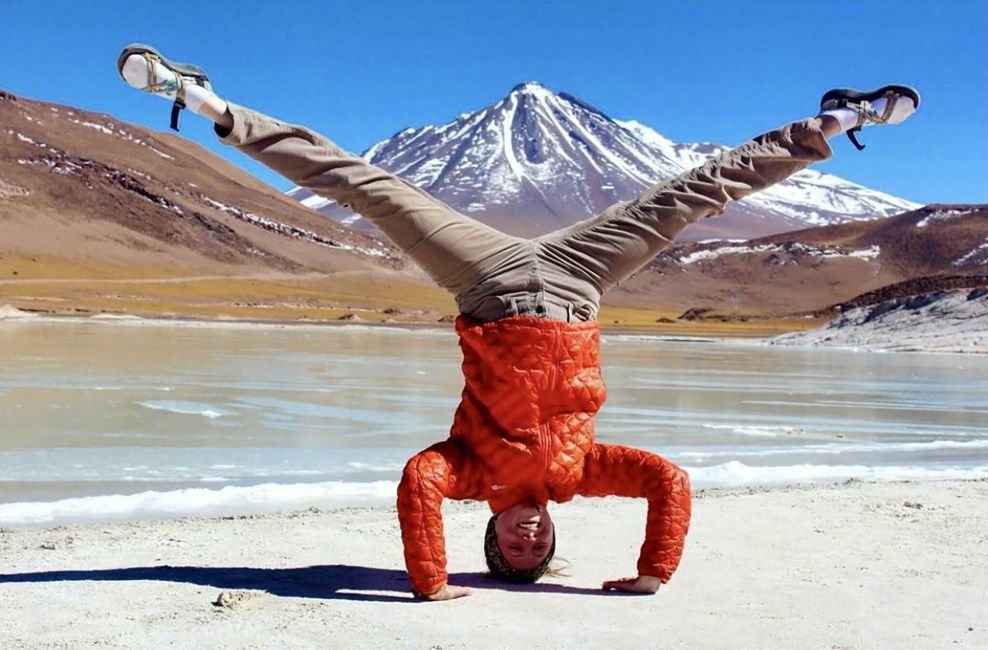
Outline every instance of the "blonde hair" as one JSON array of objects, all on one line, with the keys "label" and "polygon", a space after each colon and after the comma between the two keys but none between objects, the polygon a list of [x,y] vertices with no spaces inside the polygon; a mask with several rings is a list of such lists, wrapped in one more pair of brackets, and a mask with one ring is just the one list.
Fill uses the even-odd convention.
[{"label": "blonde hair", "polygon": [[557,556],[555,555],[543,575],[551,578],[570,577],[569,570],[573,564],[565,558]]}]

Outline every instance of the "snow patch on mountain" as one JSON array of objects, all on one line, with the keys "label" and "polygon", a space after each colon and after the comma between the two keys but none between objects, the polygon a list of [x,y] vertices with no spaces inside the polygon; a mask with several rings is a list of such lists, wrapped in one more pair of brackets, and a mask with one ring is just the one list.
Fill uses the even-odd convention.
[{"label": "snow patch on mountain", "polygon": [[935,210],[914,225],[919,228],[927,227],[930,223],[942,222],[969,215],[979,210],[979,206],[973,206],[969,208],[958,208],[942,210]]},{"label": "snow patch on mountain", "polygon": [[881,252],[880,247],[876,245],[863,249],[849,251],[837,248],[820,248],[798,243],[766,244],[750,246],[746,245],[731,245],[696,251],[677,257],[673,257],[680,265],[689,265],[700,261],[716,259],[728,255],[745,255],[769,253],[778,253],[801,254],[820,259],[830,259],[842,257],[848,257],[868,260],[877,258]]},{"label": "snow patch on mountain", "polygon": [[982,244],[974,248],[966,254],[954,261],[952,266],[961,267],[971,264],[977,263],[988,266],[988,240]]}]

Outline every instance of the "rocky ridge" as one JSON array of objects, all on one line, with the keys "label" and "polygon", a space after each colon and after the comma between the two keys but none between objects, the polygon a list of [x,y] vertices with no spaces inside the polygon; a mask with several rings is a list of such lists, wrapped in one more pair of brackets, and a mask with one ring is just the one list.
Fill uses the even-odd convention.
[{"label": "rocky ridge", "polygon": [[804,345],[855,348],[886,351],[920,351],[988,353],[988,285],[972,289],[932,292],[884,301],[874,305],[850,309],[821,327],[813,330],[785,335],[772,339],[771,343],[777,345]]},{"label": "rocky ridge", "polygon": [[836,313],[836,306],[842,303],[855,306],[860,295],[887,289],[867,300],[966,286],[978,286],[967,278],[984,276],[988,267],[988,205],[931,205],[893,217],[813,228],[744,241],[714,241],[685,243],[666,250],[609,295],[609,304],[687,310],[702,309],[707,317],[721,318],[735,315],[777,317],[781,315],[815,317]]}]

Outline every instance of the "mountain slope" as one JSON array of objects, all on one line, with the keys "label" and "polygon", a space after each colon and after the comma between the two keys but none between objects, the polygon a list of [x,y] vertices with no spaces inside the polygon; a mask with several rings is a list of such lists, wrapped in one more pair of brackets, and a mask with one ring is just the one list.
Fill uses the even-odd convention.
[{"label": "mountain slope", "polygon": [[109,257],[108,261],[146,262],[154,258],[169,266],[177,254],[201,271],[222,272],[224,266],[293,271],[377,266],[391,257],[393,267],[400,257],[393,249],[313,215],[248,174],[224,162],[189,141],[120,122],[111,117],[64,106],[33,101],[2,93],[0,99],[0,204],[6,252],[73,255],[65,243],[78,239]]},{"label": "mountain slope", "polygon": [[[567,93],[556,94],[534,81],[516,86],[506,97],[481,110],[463,114],[447,124],[405,130],[371,147],[363,156],[371,162],[414,183],[455,208],[513,234],[531,236],[564,226],[599,213],[614,202],[631,199],[656,181],[677,175],[727,150],[724,146],[710,143],[677,144],[639,122],[614,120],[598,109]],[[790,179],[730,207],[723,217],[692,226],[683,238],[750,237],[851,220],[887,216],[919,207],[912,203],[827,174],[806,169]],[[360,226],[358,219],[347,211],[298,187],[288,194],[329,216]]]},{"label": "mountain slope", "polygon": [[973,289],[943,290],[890,300],[870,306],[851,309],[842,313],[822,327],[809,331],[784,335],[771,340],[775,345],[818,345],[895,351],[928,351],[988,353],[988,286]]},{"label": "mountain slope", "polygon": [[[952,278],[961,277],[983,278],[988,268],[988,205],[932,205],[891,218],[846,223],[778,234],[745,242],[719,242],[685,243],[668,249],[608,296],[608,304],[626,307],[683,310],[695,309],[725,316],[736,314],[788,314],[816,312],[869,292],[915,279],[925,279],[916,285],[922,293],[959,286]],[[894,292],[881,298],[898,298],[910,293]]]},{"label": "mountain slope", "polygon": [[[0,303],[60,312],[68,310],[195,313],[199,315],[238,314],[242,317],[274,317],[291,318],[355,304],[388,307],[418,300],[447,309],[452,300],[433,288],[399,251],[367,235],[351,231],[315,213],[186,139],[126,124],[111,117],[68,106],[28,100],[0,90]],[[345,283],[332,279],[346,273]]]}]

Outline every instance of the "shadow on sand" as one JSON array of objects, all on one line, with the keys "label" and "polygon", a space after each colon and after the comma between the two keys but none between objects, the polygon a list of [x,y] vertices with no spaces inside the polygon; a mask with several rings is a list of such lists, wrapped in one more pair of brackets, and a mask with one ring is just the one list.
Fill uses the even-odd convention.
[{"label": "shadow on sand", "polygon": [[[225,590],[260,590],[276,596],[306,598],[385,602],[425,602],[411,595],[407,574],[401,570],[345,565],[330,565],[280,569],[240,567],[163,566],[84,570],[61,570],[0,575],[0,584],[84,581],[158,581],[195,584]],[[519,585],[490,580],[481,572],[451,574],[450,583],[471,588],[540,593],[555,593],[579,595],[604,595],[608,593],[601,590],[546,583]]]}]

